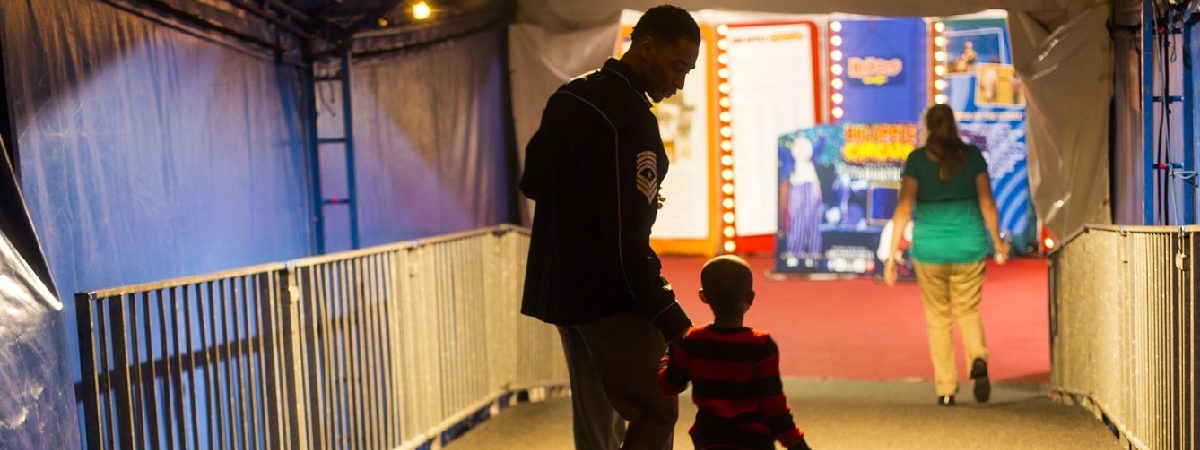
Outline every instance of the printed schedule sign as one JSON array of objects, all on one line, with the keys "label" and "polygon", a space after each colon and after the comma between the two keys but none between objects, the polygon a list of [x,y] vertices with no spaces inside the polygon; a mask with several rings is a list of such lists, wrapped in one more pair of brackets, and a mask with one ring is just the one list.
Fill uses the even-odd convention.
[{"label": "printed schedule sign", "polygon": [[730,73],[729,80],[732,120],[732,135],[734,163],[735,196],[737,216],[736,228],[738,236],[771,235],[777,232],[778,191],[775,181],[777,177],[777,142],[781,134],[800,128],[811,127],[816,123],[816,105],[817,85],[814,79],[816,26],[811,23],[753,25],[730,25],[727,37]]}]

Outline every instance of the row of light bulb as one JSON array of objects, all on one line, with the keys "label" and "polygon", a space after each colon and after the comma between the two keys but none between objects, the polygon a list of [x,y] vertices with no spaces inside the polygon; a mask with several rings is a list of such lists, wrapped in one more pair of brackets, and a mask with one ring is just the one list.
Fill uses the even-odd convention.
[{"label": "row of light bulb", "polygon": [[946,53],[947,39],[944,35],[945,25],[943,22],[934,22],[932,26],[934,31],[934,36],[933,40],[934,46],[934,57],[932,62],[934,75],[934,103],[939,104],[943,104],[948,101],[948,97],[945,92],[948,84],[945,79],[946,71],[947,51]]},{"label": "row of light bulb", "polygon": [[842,27],[842,23],[838,21],[833,21],[829,23],[830,38],[829,36],[830,51],[829,56],[831,61],[830,68],[830,84],[831,90],[830,101],[832,102],[831,115],[835,121],[844,117],[844,111],[842,104],[844,101],[844,96],[841,91],[844,86],[844,81],[842,77],[845,70],[843,64],[844,55],[841,49],[843,39],[841,35]]},{"label": "row of light bulb", "polygon": [[[717,50],[718,103],[721,109],[718,115],[720,135],[721,200],[722,248],[727,252],[735,252],[736,222],[734,191],[733,151],[732,136],[731,90],[727,34],[729,30],[727,25],[719,25],[716,30],[718,37],[716,44]],[[831,21],[829,25],[830,60],[831,114],[834,120],[842,119],[845,112],[842,106],[845,98],[842,92],[845,82],[842,77],[845,73],[844,56],[841,46],[843,42],[841,21]],[[944,35],[945,25],[941,22],[935,22],[933,26],[935,33],[934,41],[935,47],[933,66],[935,77],[935,103],[944,103],[948,100],[945,91],[947,84],[945,79],[946,67],[946,48],[947,40]]]},{"label": "row of light bulb", "polygon": [[721,193],[720,197],[721,225],[721,247],[727,254],[736,251],[736,219],[734,193],[735,189],[734,182],[733,157],[730,71],[729,67],[728,42],[727,38],[729,30],[727,25],[719,25],[716,29],[718,96],[719,114],[718,112],[720,152],[719,160]]}]

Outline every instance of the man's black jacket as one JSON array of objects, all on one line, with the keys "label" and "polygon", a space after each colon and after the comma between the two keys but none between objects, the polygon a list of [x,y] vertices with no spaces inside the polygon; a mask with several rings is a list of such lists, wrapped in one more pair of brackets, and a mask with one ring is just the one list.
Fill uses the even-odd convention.
[{"label": "man's black jacket", "polygon": [[659,259],[649,245],[650,232],[657,216],[658,188],[667,171],[668,163],[653,112],[641,81],[627,64],[610,58],[599,70],[567,82],[550,97],[537,132],[527,146],[525,172],[519,184],[523,193],[536,202],[523,299],[522,313],[556,325],[580,325],[615,313],[633,313],[653,322],[668,340],[680,335],[690,324],[662,273]]}]

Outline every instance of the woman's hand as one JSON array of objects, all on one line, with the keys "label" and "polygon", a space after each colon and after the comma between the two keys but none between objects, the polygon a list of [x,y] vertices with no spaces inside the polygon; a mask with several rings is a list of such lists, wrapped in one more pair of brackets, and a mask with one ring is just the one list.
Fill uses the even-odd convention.
[{"label": "woman's hand", "polygon": [[896,260],[895,256],[891,256],[886,260],[883,272],[883,280],[885,285],[890,286],[894,286],[897,279],[897,273]]},{"label": "woman's hand", "polygon": [[994,245],[994,259],[996,263],[1002,265],[1006,263],[1008,259],[1011,248],[1010,243],[1000,238]]}]

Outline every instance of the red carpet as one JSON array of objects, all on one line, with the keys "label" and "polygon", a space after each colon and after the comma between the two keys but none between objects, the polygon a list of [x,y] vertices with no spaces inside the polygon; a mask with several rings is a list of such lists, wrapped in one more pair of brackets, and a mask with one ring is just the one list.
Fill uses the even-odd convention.
[{"label": "red carpet", "polygon": [[[865,379],[881,380],[918,378],[932,380],[921,299],[915,283],[905,283],[889,288],[868,278],[851,280],[817,281],[798,278],[770,282],[765,276],[774,266],[771,258],[749,258],[755,272],[756,301],[747,316],[747,325],[771,331],[781,350],[781,371],[786,376],[810,378]],[[1047,262],[1040,259],[1017,259],[1004,266],[989,265],[981,311],[990,354],[989,367],[993,381],[1044,383],[1049,381],[1049,350],[1047,304]],[[663,260],[665,276],[671,281],[684,308],[697,324],[710,323],[712,314],[696,295],[699,285],[699,269],[705,260],[697,258],[667,257]],[[961,377],[966,379],[966,370],[956,338]]]}]

